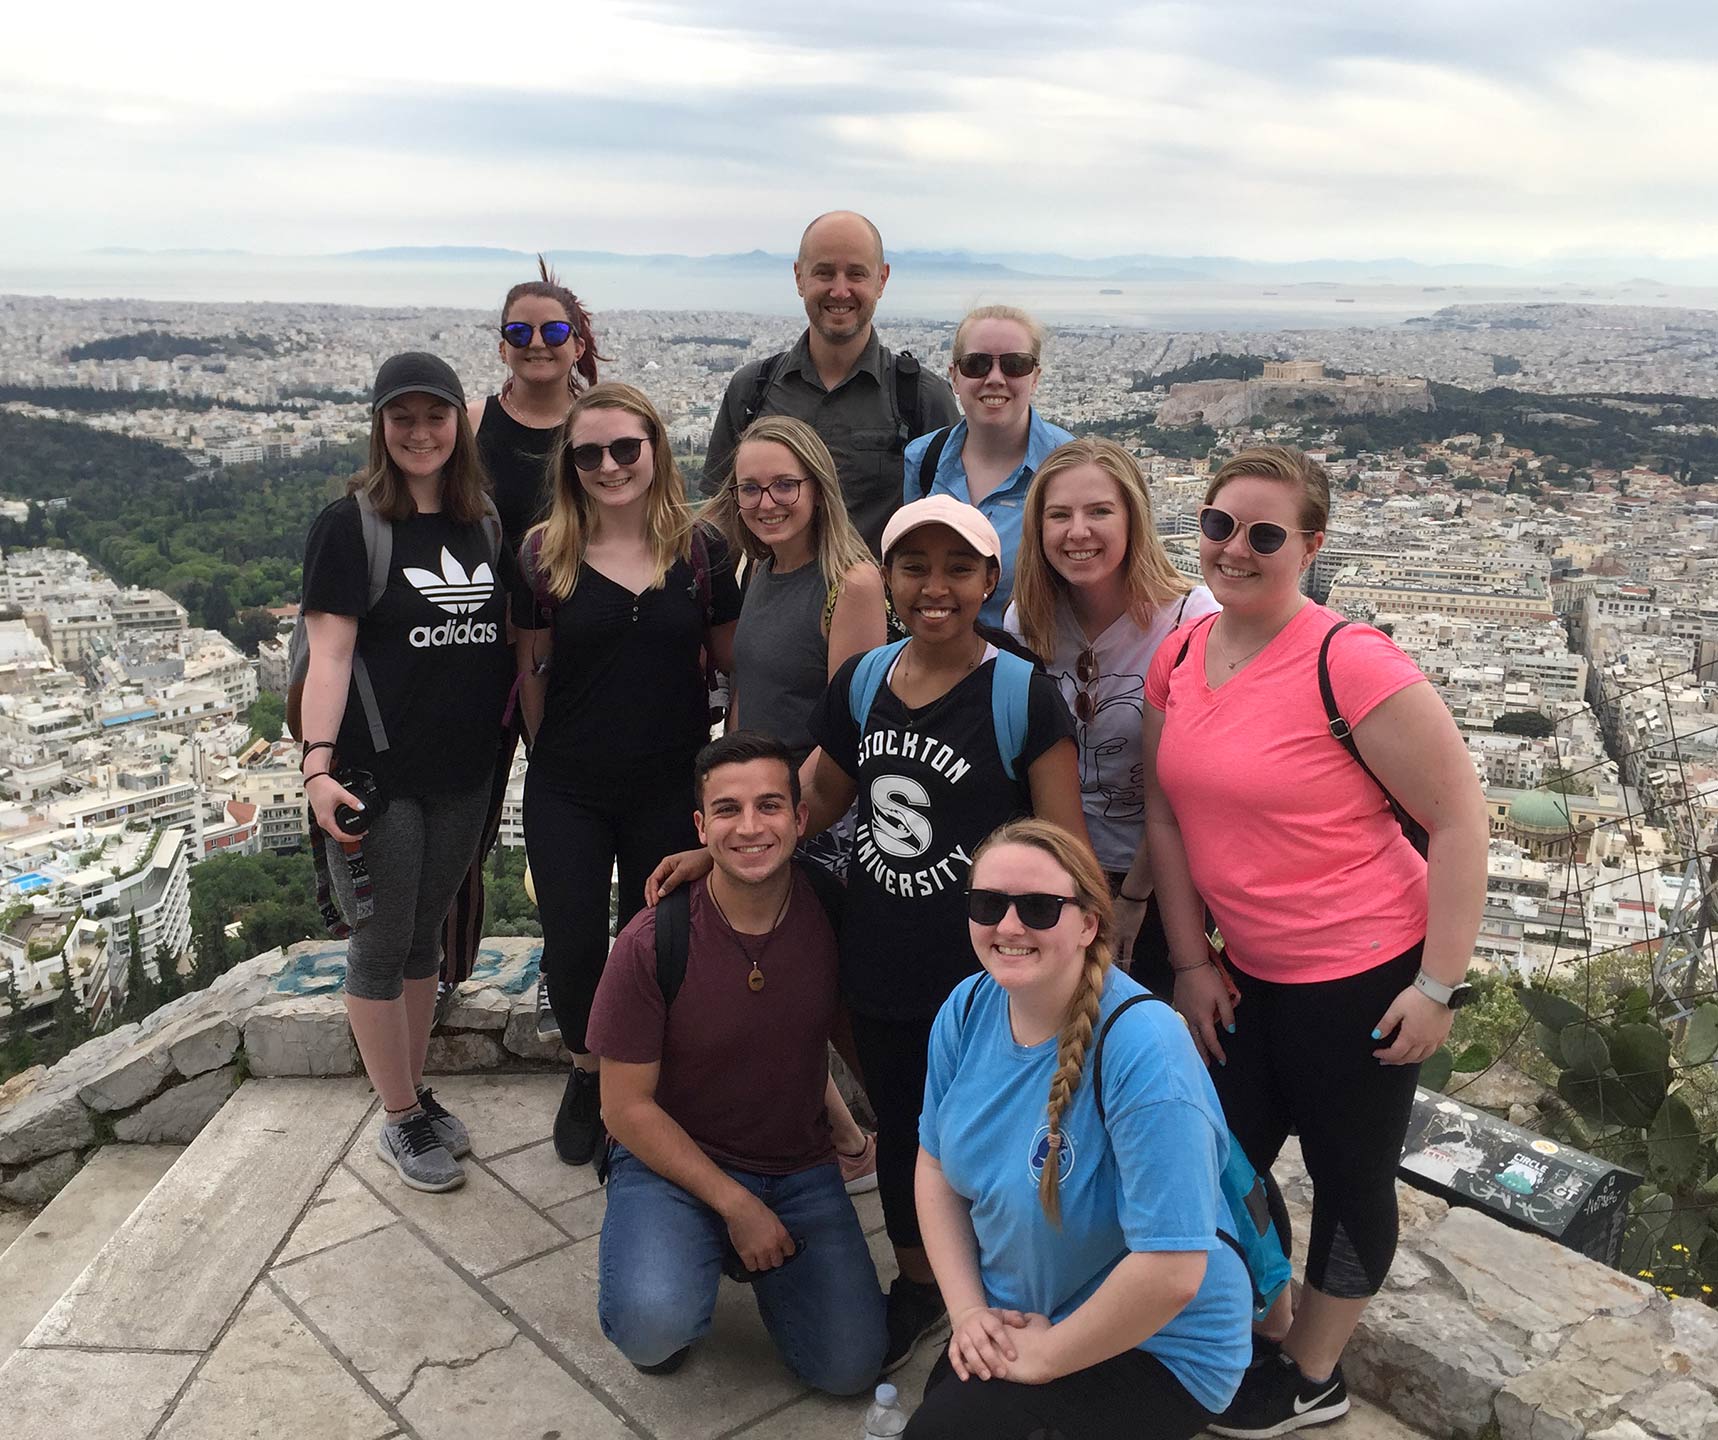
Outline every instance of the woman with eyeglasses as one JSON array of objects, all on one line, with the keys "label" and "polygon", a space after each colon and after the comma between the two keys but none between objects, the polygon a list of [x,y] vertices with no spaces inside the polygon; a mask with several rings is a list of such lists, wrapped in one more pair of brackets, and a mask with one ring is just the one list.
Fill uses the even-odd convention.
[{"label": "woman with eyeglasses", "polygon": [[996,529],[1001,545],[999,582],[979,613],[982,623],[1000,629],[1013,588],[1024,498],[1036,469],[1055,447],[1073,438],[1069,432],[1042,419],[1031,404],[1040,380],[1044,330],[1027,312],[1009,305],[988,305],[971,310],[957,326],[949,377],[965,418],[957,424],[911,441],[904,454],[903,504],[940,492],[978,509]]},{"label": "woman with eyeglasses", "polygon": [[710,665],[729,669],[740,600],[725,542],[694,519],[659,416],[649,399],[633,386],[604,382],[576,396],[549,468],[550,512],[527,536],[520,563],[533,594],[514,609],[525,730],[532,747],[524,797],[524,831],[544,932],[542,964],[561,1038],[575,1060],[553,1130],[556,1153],[568,1165],[592,1160],[601,1142],[597,1061],[586,1045],[586,1026],[608,950],[610,878],[618,867],[618,920],[623,925],[642,906],[644,880],[662,856],[694,844],[692,761],[709,737],[706,678]]},{"label": "woman with eyeglasses", "polygon": [[[906,504],[890,518],[882,537],[884,576],[908,639],[852,657],[838,669],[810,722],[819,746],[804,793],[809,812],[806,835],[819,834],[858,801],[856,833],[840,936],[840,972],[864,1082],[877,1118],[878,1180],[886,1226],[900,1272],[888,1295],[889,1365],[900,1364],[943,1317],[943,1309],[921,1241],[912,1188],[928,1041],[933,1018],[952,988],[976,966],[965,928],[964,893],[973,852],[995,826],[1025,813],[1052,820],[1085,843],[1068,709],[1054,683],[1030,662],[992,643],[979,628],[978,613],[999,579],[1001,545],[994,528],[977,509],[940,494]],[[657,869],[654,887],[669,888],[708,873],[710,858],[702,851],[673,857]]]},{"label": "woman with eyeglasses", "polygon": [[1251,1286],[1243,1260],[1218,1234],[1229,1219],[1219,1184],[1231,1141],[1213,1089],[1183,1024],[1111,964],[1115,931],[1105,878],[1082,843],[1058,827],[1032,820],[1007,823],[976,848],[966,909],[969,937],[983,972],[955,987],[932,1028],[916,1176],[917,1207],[929,1257],[949,1309],[952,1330],[905,1440],[1023,1440],[1050,1435],[1099,1440],[1188,1440],[1229,1402],[1248,1362]]},{"label": "woman with eyeglasses", "polygon": [[[598,354],[589,312],[538,255],[540,279],[516,283],[505,295],[497,348],[509,374],[498,392],[467,406],[479,456],[490,481],[509,555],[517,556],[527,530],[540,518],[546,497],[547,466],[573,400],[582,386],[596,383]],[[480,946],[485,905],[484,864],[498,837],[502,810],[519,738],[516,712],[502,732],[493,774],[489,810],[475,856],[448,912],[443,935],[442,994],[469,977]],[[539,1010],[546,1016],[546,991],[539,983]]]},{"label": "woman with eyeglasses", "polygon": [[1094,849],[1108,876],[1115,907],[1117,961],[1148,988],[1167,997],[1174,989],[1158,906],[1151,904],[1152,874],[1144,834],[1146,784],[1141,746],[1145,675],[1161,642],[1178,626],[1219,608],[1208,587],[1192,584],[1173,567],[1157,536],[1146,481],[1130,452],[1105,437],[1081,437],[1053,450],[1033,477],[1024,503],[1013,600],[1004,625],[1044,661],[1075,715],[1082,804]]},{"label": "woman with eyeglasses", "polygon": [[[1464,982],[1484,905],[1488,823],[1474,767],[1450,714],[1412,660],[1375,628],[1347,624],[1299,588],[1325,538],[1330,495],[1324,470],[1295,449],[1266,447],[1236,454],[1212,477],[1199,518],[1201,569],[1222,611],[1184,626],[1159,648],[1146,682],[1147,843],[1175,973],[1174,1000],[1212,1072],[1230,1126],[1257,1171],[1268,1172],[1290,1130],[1297,1130],[1314,1193],[1304,1288],[1296,1305],[1285,1295],[1263,1325],[1282,1349],[1251,1369],[1215,1433],[1250,1438],[1335,1419],[1349,1407],[1339,1359],[1354,1326],[1391,1266],[1397,1235],[1395,1175],[1420,1063],[1441,1044],[1469,990]],[[1208,907],[1225,942],[1221,962],[1209,951],[1202,921]],[[1427,838],[1422,852],[1408,833],[1419,826]]]},{"label": "woman with eyeglasses", "polygon": [[[834,460],[817,432],[799,419],[767,415],[747,427],[736,448],[731,478],[706,508],[702,518],[720,530],[732,549],[746,554],[751,566],[733,645],[734,667],[729,680],[728,726],[763,731],[787,745],[800,766],[815,748],[810,719],[835,672],[850,658],[882,644],[886,638],[886,606],[880,569],[847,514]],[[875,1142],[857,1124],[832,1079],[825,1098],[844,1185],[853,1195],[876,1188]],[[852,842],[851,822],[847,818],[800,844],[799,855],[845,881]],[[843,1017],[839,1044],[851,1050]]]}]

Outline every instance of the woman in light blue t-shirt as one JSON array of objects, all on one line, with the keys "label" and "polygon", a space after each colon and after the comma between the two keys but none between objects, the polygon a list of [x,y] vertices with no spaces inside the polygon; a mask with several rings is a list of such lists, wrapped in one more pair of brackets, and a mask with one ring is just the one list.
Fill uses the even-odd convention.
[{"label": "woman in light blue t-shirt", "polygon": [[1108,885],[1086,846],[1052,824],[1029,819],[1004,825],[978,849],[968,904],[972,942],[986,973],[957,986],[934,1022],[921,1130],[916,1199],[924,1242],[951,1318],[952,1336],[906,1433],[907,1440],[978,1436],[1003,1440],[1056,1432],[1096,1440],[1186,1440],[1228,1404],[1250,1359],[1251,1286],[1240,1256],[1219,1238],[1220,1178],[1230,1141],[1212,1086],[1180,1018],[1166,1004],[1134,1004],[1105,1035],[1104,1022],[1142,987],[1112,966],[1113,920]]}]

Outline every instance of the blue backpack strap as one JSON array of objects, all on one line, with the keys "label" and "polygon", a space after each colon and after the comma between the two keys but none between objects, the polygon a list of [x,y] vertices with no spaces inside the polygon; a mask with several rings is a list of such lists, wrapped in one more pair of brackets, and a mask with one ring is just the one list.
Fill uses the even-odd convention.
[{"label": "blue backpack strap", "polygon": [[1027,731],[1030,683],[1033,671],[1031,662],[1007,650],[998,649],[992,680],[991,700],[995,736],[1005,772],[1011,780],[1018,780],[1015,764],[1024,746]]},{"label": "blue backpack strap", "polygon": [[852,677],[849,694],[850,711],[862,739],[877,694],[885,680],[891,665],[906,645],[906,639],[867,651],[860,659]]}]

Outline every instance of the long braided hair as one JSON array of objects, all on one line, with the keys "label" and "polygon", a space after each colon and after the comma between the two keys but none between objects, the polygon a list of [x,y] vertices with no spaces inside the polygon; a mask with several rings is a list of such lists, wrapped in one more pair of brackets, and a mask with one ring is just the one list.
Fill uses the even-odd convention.
[{"label": "long braided hair", "polygon": [[986,851],[1002,845],[1024,845],[1046,852],[1068,875],[1081,910],[1097,919],[1097,931],[1084,953],[1081,975],[1064,1014],[1057,1041],[1057,1066],[1052,1079],[1047,1102],[1048,1149],[1039,1184],[1040,1204],[1052,1225],[1060,1227],[1059,1166],[1062,1137],[1061,1120],[1080,1083],[1088,1050],[1092,1044],[1106,975],[1114,956],[1114,927],[1113,908],[1107,881],[1089,847],[1062,827],[1041,819],[1019,819],[1004,824],[986,838],[973,857],[973,872]]}]

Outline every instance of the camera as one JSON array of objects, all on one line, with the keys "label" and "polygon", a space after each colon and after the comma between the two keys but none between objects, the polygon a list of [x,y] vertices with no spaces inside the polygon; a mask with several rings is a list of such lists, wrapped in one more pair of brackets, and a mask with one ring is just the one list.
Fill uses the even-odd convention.
[{"label": "camera", "polygon": [[359,810],[341,801],[335,808],[334,815],[335,822],[342,831],[354,835],[364,834],[379,816],[385,812],[386,802],[372,772],[356,769],[343,769],[335,773],[335,781],[362,802],[363,808]]}]

